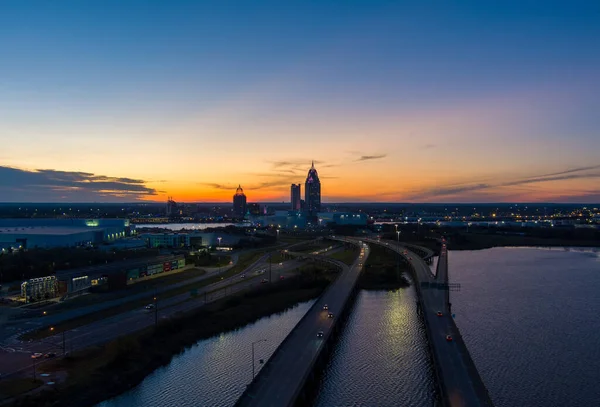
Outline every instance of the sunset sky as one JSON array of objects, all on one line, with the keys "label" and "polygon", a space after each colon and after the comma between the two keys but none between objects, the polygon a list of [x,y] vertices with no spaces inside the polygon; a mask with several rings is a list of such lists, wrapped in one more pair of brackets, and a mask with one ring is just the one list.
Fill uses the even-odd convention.
[{"label": "sunset sky", "polygon": [[0,202],[69,202],[163,200],[170,195],[177,201],[200,202],[229,201],[240,183],[251,201],[289,201],[289,184],[304,183],[312,159],[320,175],[324,202],[600,202],[600,1],[466,1],[450,8],[448,1],[205,1],[42,1],[6,0],[0,6]]}]

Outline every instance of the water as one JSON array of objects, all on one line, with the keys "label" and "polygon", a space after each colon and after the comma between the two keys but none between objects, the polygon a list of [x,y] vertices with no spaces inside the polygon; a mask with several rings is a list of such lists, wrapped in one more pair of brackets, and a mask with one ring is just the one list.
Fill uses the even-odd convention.
[{"label": "water", "polygon": [[268,341],[255,344],[255,365],[257,374],[261,366],[258,359],[264,359],[265,363],[280,343],[315,301],[300,303],[295,307],[280,314],[263,318],[252,324],[235,331],[222,334],[199,342],[194,346],[174,358],[170,364],[153,372],[139,385],[130,391],[110,400],[100,403],[96,407],[145,407],[194,406],[233,406],[252,378],[252,362],[251,343],[263,339]]},{"label": "water", "polygon": [[183,229],[190,230],[204,230],[208,228],[223,228],[228,226],[239,225],[232,223],[170,223],[168,224],[135,224],[135,228],[157,228],[166,229],[174,231],[178,231]]},{"label": "water", "polygon": [[416,293],[412,287],[393,292],[377,291],[361,291],[358,295],[354,308],[336,345],[324,374],[315,406],[320,407],[347,406],[376,406],[381,407],[412,406],[435,406],[435,383],[427,350],[425,333],[416,311]]},{"label": "water", "polygon": [[[461,283],[461,291],[450,293],[457,323],[496,407],[597,406],[600,396],[597,374],[600,370],[600,251],[522,248],[495,248],[486,250],[450,252],[449,273],[451,281]],[[412,287],[394,292],[361,291],[327,366],[315,407],[352,406],[435,406],[434,381],[422,326],[416,313],[416,295]],[[282,314],[262,319],[242,329],[205,340],[176,357],[170,365],[154,372],[132,391],[99,405],[103,407],[232,406],[251,378],[251,342],[264,338],[269,340],[256,345],[256,360],[268,357],[310,306],[310,301]]]},{"label": "water", "polygon": [[519,406],[539,407],[600,406],[600,389],[598,375],[600,368],[600,259],[598,251],[530,248],[494,248],[489,250],[449,252],[450,280],[461,284],[461,292],[451,294],[456,321],[496,407],[508,407]]}]

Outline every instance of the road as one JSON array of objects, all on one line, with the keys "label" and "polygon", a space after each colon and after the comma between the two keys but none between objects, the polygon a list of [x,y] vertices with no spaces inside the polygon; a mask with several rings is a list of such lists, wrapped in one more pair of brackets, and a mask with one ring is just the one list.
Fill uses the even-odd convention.
[{"label": "road", "polygon": [[[189,292],[166,299],[157,303],[157,311],[140,308],[129,311],[67,331],[64,340],[67,352],[107,342],[121,336],[152,326],[155,322],[155,312],[160,320],[171,318],[177,314],[199,308],[205,304],[261,284],[262,279],[268,278],[268,264],[264,263],[265,255],[260,262],[256,262],[242,272],[246,277],[242,279],[239,274],[199,289],[197,297],[192,298]],[[3,342],[0,347],[4,352],[21,353],[23,357],[10,365],[0,364],[0,374],[4,376],[24,370],[31,369],[30,355],[37,352],[41,353],[54,352],[58,354],[63,354],[63,334],[60,333],[38,341],[24,342],[19,341],[16,335]],[[289,277],[293,275],[295,269],[304,263],[295,260],[285,262],[281,265],[272,265],[273,283],[279,282],[279,276]],[[258,274],[254,270],[267,268],[266,272]]]},{"label": "road", "polygon": [[[235,406],[291,406],[295,402],[305,383],[336,322],[335,314],[343,310],[355,286],[364,261],[368,258],[369,250],[366,246],[363,254],[350,267],[341,262],[321,256],[303,253],[294,253],[294,255],[307,256],[329,261],[337,265],[342,271],[338,277],[320,297],[280,345],[257,376],[238,401]],[[334,318],[328,318],[328,312],[334,313]],[[323,331],[323,337],[316,337],[319,331]],[[323,310],[325,303],[329,309]]]},{"label": "road", "polygon": [[[421,282],[434,284],[428,288],[416,289],[420,294],[423,317],[429,333],[428,337],[434,356],[435,368],[443,396],[445,405],[452,407],[493,406],[485,386],[479,375],[455,323],[448,306],[448,289],[439,288],[438,284],[448,284],[448,254],[444,244],[440,254],[436,276],[432,274],[428,265],[417,255],[396,242],[364,239],[373,244],[385,245],[404,256],[414,269],[417,282],[422,288]],[[452,341],[447,341],[446,335],[452,335]],[[442,312],[442,316],[437,316],[437,311]]]},{"label": "road", "polygon": [[[0,334],[0,341],[6,341],[9,337],[14,337],[16,332],[20,335],[27,331],[38,329],[42,327],[55,325],[65,321],[118,306],[127,303],[150,297],[154,294],[158,296],[171,290],[199,282],[226,272],[230,267],[224,267],[220,269],[212,269],[211,272],[206,274],[152,290],[149,290],[113,300],[104,301],[94,304],[60,312],[55,314],[50,310],[48,315],[42,317],[39,310],[36,317],[19,319],[8,321],[4,324],[4,328]],[[251,270],[260,266],[268,259],[268,252],[249,266],[246,270]],[[175,299],[171,301],[178,302]]]}]

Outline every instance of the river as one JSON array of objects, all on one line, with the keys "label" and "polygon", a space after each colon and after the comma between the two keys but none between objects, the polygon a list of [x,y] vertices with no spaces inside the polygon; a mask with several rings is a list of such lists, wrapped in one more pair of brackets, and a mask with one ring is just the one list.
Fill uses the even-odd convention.
[{"label": "river", "polygon": [[[449,274],[452,282],[461,283],[460,291],[450,293],[457,323],[496,407],[526,406],[530,407],[599,405],[600,393],[597,374],[600,370],[600,351],[598,336],[600,329],[600,261],[599,251],[574,249],[494,248],[480,251],[453,251],[449,253]],[[434,385],[423,329],[416,313],[414,288],[391,291],[361,291],[323,375],[315,407],[352,406],[435,406]],[[280,314],[262,319],[244,328],[202,341],[175,358],[171,364],[154,372],[132,391],[98,405],[105,407],[211,406],[232,406],[251,377],[251,342],[265,338],[269,341],[256,344],[257,358],[267,358],[308,308],[309,302]]]},{"label": "river", "polygon": [[255,366],[257,374],[261,367],[260,359],[267,360],[281,342],[315,301],[309,301],[300,304],[282,313],[263,318],[238,330],[226,333],[201,341],[181,354],[174,357],[170,365],[158,369],[145,378],[142,383],[130,391],[114,398],[98,404],[97,407],[165,407],[232,406],[252,379],[252,342],[267,339],[255,345]]},{"label": "river", "polygon": [[134,224],[136,229],[143,228],[156,228],[165,229],[173,231],[179,231],[183,229],[190,230],[204,230],[208,228],[223,228],[229,226],[243,226],[239,224],[229,223],[167,223],[165,224]]}]

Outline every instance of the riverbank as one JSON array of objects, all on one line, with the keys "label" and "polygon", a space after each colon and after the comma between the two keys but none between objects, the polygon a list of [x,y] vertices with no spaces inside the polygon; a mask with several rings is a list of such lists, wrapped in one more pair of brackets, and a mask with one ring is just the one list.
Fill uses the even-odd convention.
[{"label": "riverbank", "polygon": [[397,255],[386,249],[378,245],[371,245],[371,252],[365,264],[364,271],[360,277],[358,283],[359,289],[376,290],[394,290],[400,288],[408,287],[410,283],[403,274],[408,271],[406,264],[402,262],[398,263]]},{"label": "riverbank", "polygon": [[305,278],[292,278],[272,286],[265,286],[253,291],[224,299],[207,305],[201,309],[159,324],[158,329],[151,328],[113,341],[105,345],[74,353],[70,357],[47,364],[44,368],[47,371],[66,371],[69,377],[54,389],[45,390],[30,396],[25,396],[9,405],[16,407],[43,406],[90,406],[118,395],[136,386],[149,374],[159,367],[169,364],[173,356],[178,354],[202,339],[242,327],[263,317],[282,312],[298,303],[315,298],[322,292],[329,282],[326,278],[311,279]]},{"label": "riverbank", "polygon": [[496,247],[558,247],[600,247],[600,240],[594,239],[590,239],[548,238],[530,236],[512,235],[488,234],[473,233],[469,234],[450,235],[448,241],[448,250],[481,250]]}]

